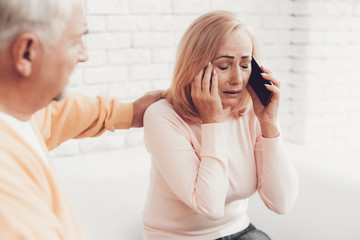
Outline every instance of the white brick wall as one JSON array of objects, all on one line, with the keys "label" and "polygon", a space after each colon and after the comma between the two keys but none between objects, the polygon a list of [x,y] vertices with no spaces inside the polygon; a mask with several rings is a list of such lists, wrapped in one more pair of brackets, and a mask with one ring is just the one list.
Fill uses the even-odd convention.
[{"label": "white brick wall", "polygon": [[[360,48],[360,0],[354,0],[213,0],[85,0],[90,33],[86,38],[86,43],[89,50],[89,61],[79,66],[71,78],[70,89],[93,96],[97,95],[114,96],[123,101],[132,101],[147,91],[161,88],[165,89],[170,85],[177,44],[185,29],[195,18],[208,11],[220,9],[235,11],[254,29],[263,45],[265,64],[272,69],[282,82],[282,101],[280,109],[280,117],[285,140],[326,149],[337,148],[345,157],[360,158],[359,142],[360,134],[360,79],[358,72]],[[142,144],[142,129],[134,129],[129,131],[122,130],[115,133],[109,133],[99,138],[71,141],[53,152],[53,155],[69,155],[92,151],[99,151]]]}]

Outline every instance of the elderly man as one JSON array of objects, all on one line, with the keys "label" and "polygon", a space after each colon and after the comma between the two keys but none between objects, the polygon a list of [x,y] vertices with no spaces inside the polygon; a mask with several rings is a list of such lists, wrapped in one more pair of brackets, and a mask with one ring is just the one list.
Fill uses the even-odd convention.
[{"label": "elderly man", "polygon": [[68,139],[97,136],[108,130],[113,131],[120,128],[141,127],[144,112],[149,105],[161,98],[161,91],[149,93],[132,103],[118,103],[115,99],[101,98],[90,98],[79,95],[71,95],[60,101],[69,76],[78,62],[85,62],[88,57],[81,37],[88,32],[84,11],[80,0],[0,0],[0,239],[32,239],[36,240],[69,239],[80,240],[86,238],[55,176],[53,166],[49,160],[48,151],[56,147]]}]

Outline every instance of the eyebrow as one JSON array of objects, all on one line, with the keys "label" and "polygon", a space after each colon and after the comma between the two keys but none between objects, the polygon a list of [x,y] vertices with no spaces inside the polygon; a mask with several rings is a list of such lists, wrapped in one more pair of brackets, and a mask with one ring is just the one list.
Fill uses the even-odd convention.
[{"label": "eyebrow", "polygon": [[[224,55],[222,56],[220,56],[214,59],[216,60],[220,58],[225,58],[234,59],[235,57],[234,56]],[[245,56],[242,56],[241,59],[246,59],[252,57],[248,55]]]}]

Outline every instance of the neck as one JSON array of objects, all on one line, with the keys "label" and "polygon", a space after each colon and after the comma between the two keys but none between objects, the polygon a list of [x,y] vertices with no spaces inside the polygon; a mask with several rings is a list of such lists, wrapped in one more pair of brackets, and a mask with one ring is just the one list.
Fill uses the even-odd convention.
[{"label": "neck", "polygon": [[20,86],[10,85],[4,81],[0,81],[0,111],[12,116],[18,119],[18,120],[25,121],[29,120],[32,115],[35,111],[31,109],[33,109],[29,100],[25,91],[22,91]]},{"label": "neck", "polygon": [[14,107],[12,107],[7,104],[6,105],[1,102],[0,105],[0,112],[2,112],[12,116],[21,121],[27,121],[31,118],[32,114],[30,113],[26,113],[22,110],[24,109],[16,109],[14,105]]}]

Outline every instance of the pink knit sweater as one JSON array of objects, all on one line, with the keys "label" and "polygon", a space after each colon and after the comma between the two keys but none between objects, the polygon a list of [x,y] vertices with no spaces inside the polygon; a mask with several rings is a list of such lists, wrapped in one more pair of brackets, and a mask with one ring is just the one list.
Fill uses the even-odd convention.
[{"label": "pink knit sweater", "polygon": [[187,240],[214,239],[235,233],[247,227],[250,222],[247,212],[248,198],[257,191],[267,207],[277,213],[283,214],[292,206],[298,193],[298,180],[296,170],[286,154],[281,136],[271,139],[262,137],[259,123],[252,110],[238,119],[232,118],[228,109],[223,123],[205,124],[190,124],[183,120],[174,110],[171,104],[164,99],[148,107],[144,119],[145,143],[152,159],[152,163],[148,196],[143,215],[143,219],[145,240]]}]

